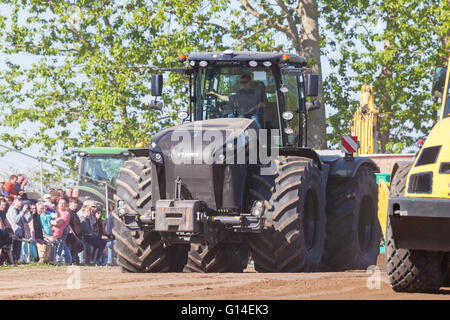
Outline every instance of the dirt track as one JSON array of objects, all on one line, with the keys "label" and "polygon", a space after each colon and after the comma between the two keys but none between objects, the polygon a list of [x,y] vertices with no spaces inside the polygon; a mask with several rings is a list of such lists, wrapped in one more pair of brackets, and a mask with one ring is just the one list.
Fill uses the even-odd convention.
[{"label": "dirt track", "polygon": [[[153,274],[136,274],[122,273],[118,267],[79,267],[80,289],[68,289],[67,284],[76,287],[76,271],[68,274],[68,268],[62,267],[34,266],[32,267],[5,269],[0,268],[0,300],[9,299],[153,299],[161,300],[174,299],[197,299],[206,300],[211,299],[262,300],[269,299],[278,300],[301,299],[421,299],[445,299],[450,300],[450,288],[443,288],[439,294],[401,294],[393,292],[386,281],[386,277],[383,271],[379,271],[380,289],[369,289],[367,283],[377,286],[376,273],[368,273],[364,270],[335,273],[308,273],[268,274],[256,273],[251,266],[242,274],[207,274],[185,273]],[[381,256],[378,265],[383,268]]]}]

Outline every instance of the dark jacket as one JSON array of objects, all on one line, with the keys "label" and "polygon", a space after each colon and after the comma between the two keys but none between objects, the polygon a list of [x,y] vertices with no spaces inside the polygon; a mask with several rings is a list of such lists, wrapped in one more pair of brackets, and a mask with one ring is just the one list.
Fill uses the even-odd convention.
[{"label": "dark jacket", "polygon": [[95,219],[95,222],[93,226],[94,233],[100,238],[104,235],[104,227],[102,219],[101,218],[99,219]]},{"label": "dark jacket", "polygon": [[38,240],[44,240],[44,234],[43,236],[42,226],[39,214],[33,214],[33,222],[35,233],[35,239]]},{"label": "dark jacket", "polygon": [[82,232],[80,223],[80,219],[78,215],[77,216],[77,211],[73,211],[69,210],[70,214],[70,219],[69,224],[76,235],[80,238],[82,237]]}]

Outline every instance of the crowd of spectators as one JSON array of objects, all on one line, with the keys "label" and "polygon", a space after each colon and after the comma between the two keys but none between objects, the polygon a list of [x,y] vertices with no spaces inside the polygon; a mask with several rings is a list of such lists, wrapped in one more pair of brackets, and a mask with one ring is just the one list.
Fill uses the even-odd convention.
[{"label": "crowd of spectators", "polygon": [[57,189],[53,188],[39,200],[28,199],[25,190],[27,182],[24,176],[20,175],[11,175],[8,182],[0,182],[0,265],[7,264],[15,265],[19,263],[40,262],[61,265],[83,265],[110,266],[114,265],[114,238],[112,234],[113,221],[111,211],[106,213],[99,204],[92,200],[80,201],[78,188]]}]

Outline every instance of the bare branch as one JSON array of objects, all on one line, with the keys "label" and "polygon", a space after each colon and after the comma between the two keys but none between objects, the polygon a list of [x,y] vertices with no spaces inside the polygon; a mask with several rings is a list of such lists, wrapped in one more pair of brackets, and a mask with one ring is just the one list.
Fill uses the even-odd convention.
[{"label": "bare branch", "polygon": [[279,31],[289,35],[291,30],[287,27],[283,25],[266,18],[251,5],[248,0],[240,0],[241,4],[245,7],[248,12],[257,18],[267,26],[273,27]]},{"label": "bare branch", "polygon": [[278,4],[285,15],[289,25],[291,32],[290,30],[289,36],[294,43],[296,49],[299,43],[299,35],[298,31],[297,26],[292,15],[283,0],[275,0],[277,4]]}]

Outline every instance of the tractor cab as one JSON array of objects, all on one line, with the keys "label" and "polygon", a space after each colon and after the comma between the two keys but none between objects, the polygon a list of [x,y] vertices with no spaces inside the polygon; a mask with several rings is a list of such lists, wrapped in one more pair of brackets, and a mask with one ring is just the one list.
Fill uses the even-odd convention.
[{"label": "tractor cab", "polygon": [[79,168],[79,181],[80,185],[102,184],[102,182],[110,184],[112,186],[116,186],[116,180],[119,174],[119,170],[123,165],[124,161],[130,157],[130,152],[125,148],[77,148],[72,151],[80,157]]},{"label": "tractor cab", "polygon": [[[112,197],[116,190],[117,185],[116,180],[119,176],[120,170],[126,160],[136,155],[133,152],[135,149],[102,147],[90,147],[88,148],[77,148],[72,151],[77,157],[79,162],[78,183],[71,187],[79,190],[79,198],[83,201],[89,199],[95,201],[105,209],[113,202]],[[146,149],[136,149],[141,150],[146,151]],[[110,200],[107,203],[106,199]]]},{"label": "tractor cab", "polygon": [[223,52],[194,53],[189,56],[188,61],[189,68],[185,72],[190,75],[190,101],[189,110],[182,112],[186,120],[195,121],[222,118],[245,118],[254,120],[259,129],[277,129],[280,133],[280,146],[293,146],[302,147],[306,146],[306,112],[312,110],[320,108],[318,102],[312,103],[306,103],[306,96],[317,96],[318,79],[316,75],[307,74],[306,61],[302,58],[295,55],[279,53],[243,52],[235,52],[228,50]]}]

